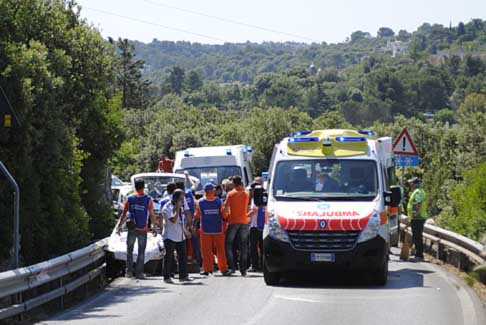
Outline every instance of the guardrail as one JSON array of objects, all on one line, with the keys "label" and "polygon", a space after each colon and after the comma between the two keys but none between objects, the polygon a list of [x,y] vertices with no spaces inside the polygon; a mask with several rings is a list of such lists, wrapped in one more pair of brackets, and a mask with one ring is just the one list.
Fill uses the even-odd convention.
[{"label": "guardrail", "polygon": [[60,297],[60,304],[62,309],[64,304],[63,296],[86,284],[96,278],[103,273],[105,252],[104,249],[108,241],[108,237],[86,247],[62,256],[30,266],[4,272],[0,274],[0,320],[13,317],[21,314]]},{"label": "guardrail", "polygon": [[[468,272],[481,269],[486,269],[486,246],[479,243],[466,237],[448,230],[429,224],[425,224],[424,229],[424,249],[436,258],[454,266],[463,271]],[[407,232],[407,241],[411,243],[411,234],[410,223],[403,214],[400,219],[400,236],[402,243],[405,238]],[[484,275],[480,275],[482,282],[486,284],[486,279]]]}]

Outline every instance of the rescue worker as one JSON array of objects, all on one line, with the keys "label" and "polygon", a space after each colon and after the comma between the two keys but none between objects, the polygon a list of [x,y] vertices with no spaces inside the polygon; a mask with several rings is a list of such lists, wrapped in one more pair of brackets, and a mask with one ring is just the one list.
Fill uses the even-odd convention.
[{"label": "rescue worker", "polygon": [[242,181],[240,176],[234,176],[232,181],[234,186],[234,189],[228,193],[224,206],[224,212],[229,215],[228,220],[229,224],[227,230],[225,242],[226,256],[228,260],[230,274],[235,273],[236,265],[233,251],[234,239],[238,236],[239,238],[240,260],[239,266],[242,277],[247,275],[248,245],[249,230],[248,226],[249,222],[247,215],[248,214],[249,194],[244,190]]},{"label": "rescue worker", "polygon": [[420,259],[424,259],[423,250],[423,231],[425,222],[427,218],[427,197],[425,192],[420,186],[420,180],[418,177],[414,177],[408,180],[412,192],[408,201],[407,210],[408,216],[411,220],[411,225],[413,241],[416,249],[415,257]]},{"label": "rescue worker", "polygon": [[[136,240],[138,244],[138,252],[135,271],[135,276],[140,279],[144,278],[143,270],[144,268],[144,260],[147,241],[148,223],[148,218],[150,217],[152,224],[152,230],[156,235],[155,230],[157,222],[154,212],[154,206],[152,198],[144,193],[145,184],[143,178],[139,178],[134,180],[136,193],[128,197],[124,204],[124,208],[122,214],[116,233],[120,234],[122,229],[122,225],[127,221],[128,234],[127,235],[127,250],[126,273],[126,277],[130,278],[133,277],[133,251]],[[127,220],[128,212],[130,214]]]},{"label": "rescue worker", "polygon": [[184,203],[184,192],[177,188],[173,193],[171,201],[166,204],[162,210],[165,223],[163,233],[164,245],[166,249],[166,254],[164,257],[164,271],[163,269],[164,282],[169,283],[173,283],[171,276],[172,266],[174,254],[174,250],[176,250],[177,254],[179,269],[179,282],[193,281],[188,277],[187,268],[187,256],[186,241],[187,225],[183,209]]},{"label": "rescue worker", "polygon": [[224,218],[223,203],[221,199],[215,196],[214,191],[214,185],[211,183],[206,183],[203,188],[205,193],[203,198],[199,199],[195,216],[200,221],[201,229],[201,246],[203,258],[203,271],[201,275],[209,276],[213,271],[213,245],[216,249],[216,254],[218,262],[218,268],[224,277],[229,275],[226,258],[225,247],[225,237],[223,229],[223,220]]}]

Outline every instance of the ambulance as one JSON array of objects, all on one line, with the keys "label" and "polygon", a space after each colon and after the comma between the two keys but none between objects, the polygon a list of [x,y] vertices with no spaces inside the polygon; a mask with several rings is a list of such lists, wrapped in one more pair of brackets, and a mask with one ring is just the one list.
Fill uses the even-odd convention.
[{"label": "ambulance", "polygon": [[176,152],[174,167],[174,173],[182,173],[187,170],[191,176],[196,177],[201,181],[196,191],[201,192],[203,185],[209,182],[215,184],[219,184],[228,177],[237,175],[241,177],[245,187],[251,182],[252,172],[251,164],[252,152],[252,147],[244,145],[230,145],[226,146],[193,147]]},{"label": "ambulance", "polygon": [[297,131],[293,136],[283,139],[275,148],[270,166],[267,190],[260,189],[255,192],[255,201],[258,206],[267,205],[267,215],[263,233],[264,279],[267,285],[277,285],[283,273],[290,272],[337,270],[350,270],[368,274],[374,284],[385,285],[387,281],[390,240],[398,235],[398,208],[401,198],[401,190],[396,184],[391,137],[377,137],[373,131],[338,130]]}]

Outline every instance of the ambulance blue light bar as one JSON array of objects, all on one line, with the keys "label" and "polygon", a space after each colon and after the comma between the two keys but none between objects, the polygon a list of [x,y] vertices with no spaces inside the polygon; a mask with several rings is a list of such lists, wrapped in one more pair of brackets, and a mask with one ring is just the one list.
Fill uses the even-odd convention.
[{"label": "ambulance blue light bar", "polygon": [[188,150],[185,150],[184,153],[184,157],[189,157],[190,155]]},{"label": "ambulance blue light bar", "polygon": [[247,151],[245,152],[252,153],[253,149],[252,150],[252,146],[246,146],[245,150]]},{"label": "ambulance blue light bar", "polygon": [[288,140],[288,142],[293,143],[297,143],[314,142],[318,142],[319,140],[319,138],[317,137],[305,137],[301,138],[291,137]]},{"label": "ambulance blue light bar", "polygon": [[366,141],[366,138],[362,137],[349,137],[340,136],[335,138],[335,140],[339,142],[362,142]]},{"label": "ambulance blue light bar", "polygon": [[358,133],[369,136],[376,136],[376,132],[371,130],[359,130]]},{"label": "ambulance blue light bar", "polygon": [[311,131],[296,131],[294,135],[295,136],[302,136],[307,135],[313,132]]},{"label": "ambulance blue light bar", "polygon": [[226,155],[232,155],[232,152],[230,148],[226,149]]}]

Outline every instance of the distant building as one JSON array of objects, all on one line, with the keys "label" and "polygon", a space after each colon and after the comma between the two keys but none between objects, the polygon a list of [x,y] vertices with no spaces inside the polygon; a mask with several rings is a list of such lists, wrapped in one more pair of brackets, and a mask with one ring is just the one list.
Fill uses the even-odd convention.
[{"label": "distant building", "polygon": [[444,63],[446,58],[456,56],[462,59],[467,55],[471,56],[472,57],[477,57],[482,59],[486,59],[486,52],[482,51],[467,51],[463,49],[459,49],[461,50],[442,50],[437,52],[437,54],[429,56],[429,62],[433,65],[439,65]]},{"label": "distant building", "polygon": [[392,41],[387,43],[387,49],[392,51],[392,57],[395,57],[406,54],[408,50],[410,43],[411,42],[403,41]]},{"label": "distant building", "polygon": [[315,66],[313,62],[312,62],[310,66],[308,67],[307,71],[309,75],[316,75],[318,73],[318,69]]}]

